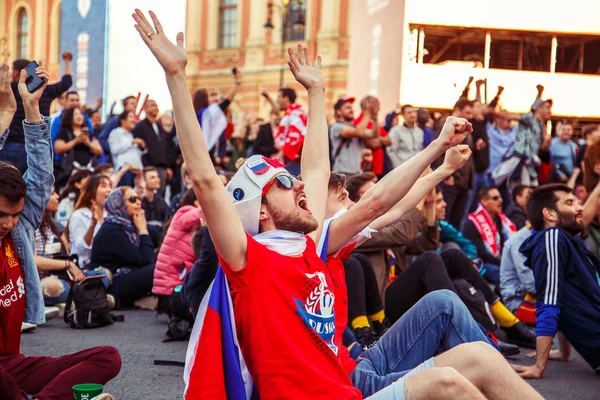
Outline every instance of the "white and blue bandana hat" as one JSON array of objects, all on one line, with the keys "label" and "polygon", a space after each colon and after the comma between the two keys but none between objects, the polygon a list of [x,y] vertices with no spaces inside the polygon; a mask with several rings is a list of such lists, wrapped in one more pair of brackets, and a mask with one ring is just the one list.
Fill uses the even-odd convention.
[{"label": "white and blue bandana hat", "polygon": [[254,236],[258,234],[259,230],[259,222],[262,192],[263,188],[277,175],[288,172],[284,166],[277,160],[258,155],[253,155],[247,159],[226,187],[228,194],[241,221],[244,228],[250,236]]}]

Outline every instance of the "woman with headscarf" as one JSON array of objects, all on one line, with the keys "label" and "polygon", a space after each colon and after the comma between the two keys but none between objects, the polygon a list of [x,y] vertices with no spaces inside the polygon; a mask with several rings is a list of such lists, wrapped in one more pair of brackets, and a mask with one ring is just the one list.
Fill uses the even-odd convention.
[{"label": "woman with headscarf", "polygon": [[113,281],[109,291],[116,299],[117,307],[132,307],[134,301],[149,295],[152,289],[155,257],[153,243],[148,231],[147,223],[144,212],[141,206],[141,199],[131,187],[124,186],[113,190],[109,195],[105,203],[105,213],[104,222],[94,239],[92,246],[91,267],[103,266],[113,273]]}]

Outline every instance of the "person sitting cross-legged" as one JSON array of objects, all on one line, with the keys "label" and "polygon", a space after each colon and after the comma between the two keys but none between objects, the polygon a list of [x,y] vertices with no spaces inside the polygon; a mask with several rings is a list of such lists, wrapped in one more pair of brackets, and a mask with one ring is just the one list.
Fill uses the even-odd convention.
[{"label": "person sitting cross-legged", "polygon": [[[360,398],[373,395],[372,399],[383,398],[454,398],[458,395],[469,395],[473,398],[542,398],[515,374],[494,348],[484,343],[465,343],[461,336],[473,340],[486,340],[477,326],[467,315],[466,307],[443,291],[438,297],[433,294],[421,306],[437,314],[435,334],[420,335],[424,342],[405,364],[387,363],[383,353],[403,337],[399,334],[386,333],[377,346],[365,353],[349,378],[342,356],[336,309],[342,308],[340,295],[344,287],[334,285],[334,276],[325,265],[324,258],[337,252],[378,215],[383,214],[404,195],[431,161],[453,144],[453,139],[464,140],[469,126],[466,121],[451,120],[437,142],[419,155],[403,169],[388,174],[393,176],[359,204],[332,222],[328,231],[323,231],[330,168],[325,111],[324,82],[319,62],[313,67],[307,49],[299,48],[299,55],[290,53],[289,66],[297,81],[307,89],[309,106],[307,132],[301,159],[302,182],[292,178],[280,163],[256,155],[245,161],[225,190],[212,165],[202,132],[197,123],[187,87],[185,68],[187,62],[182,33],[177,34],[177,46],[167,39],[156,16],[151,12],[154,28],[140,10],[133,15],[140,36],[163,67],[173,102],[181,147],[224,272],[230,284],[236,332],[244,362],[255,385],[258,396],[262,398]],[[207,379],[209,373],[214,374],[214,364],[208,365],[206,361],[222,354],[221,346],[213,346],[197,353],[187,379],[186,398],[200,398],[209,391],[227,397],[227,388],[216,388],[213,380]],[[415,312],[397,329],[411,331],[412,324],[418,332],[430,316],[415,307]],[[316,243],[323,234],[330,235],[321,258],[317,253]],[[442,343],[453,348],[435,358],[430,358]],[[398,186],[387,196],[388,183]],[[406,370],[415,369],[412,375]]]},{"label": "person sitting cross-legged", "polygon": [[[3,289],[0,293],[0,398],[10,400],[32,399],[43,400],[72,398],[74,385],[84,383],[106,384],[120,372],[121,360],[118,350],[111,346],[100,346],[57,357],[41,356],[25,356],[20,352],[21,336],[21,323],[43,324],[45,320],[43,296],[35,261],[34,233],[41,223],[54,183],[50,128],[41,115],[39,105],[46,83],[31,94],[26,86],[27,71],[21,70],[18,87],[26,117],[23,122],[27,169],[23,177],[15,166],[5,162],[0,162],[0,285]],[[0,129],[3,133],[0,139],[1,144],[16,110],[16,102],[10,86],[8,65],[4,64],[0,66]],[[48,80],[48,72],[39,66],[35,72],[40,79]]]}]

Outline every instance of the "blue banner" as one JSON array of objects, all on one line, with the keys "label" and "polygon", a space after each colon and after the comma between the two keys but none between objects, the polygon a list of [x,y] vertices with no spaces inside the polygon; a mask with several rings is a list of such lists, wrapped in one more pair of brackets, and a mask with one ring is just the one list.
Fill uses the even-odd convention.
[{"label": "blue banner", "polygon": [[107,0],[63,0],[61,7],[61,36],[60,40],[61,52],[70,51],[73,55],[73,89],[79,92],[81,104],[95,104],[97,98],[103,96],[104,88],[106,49],[107,15]]}]

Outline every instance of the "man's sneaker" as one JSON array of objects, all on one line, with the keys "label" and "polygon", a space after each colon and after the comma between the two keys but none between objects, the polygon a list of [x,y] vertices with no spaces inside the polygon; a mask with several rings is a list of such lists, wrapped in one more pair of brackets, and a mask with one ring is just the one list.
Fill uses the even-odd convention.
[{"label": "man's sneaker", "polygon": [[134,300],[134,305],[139,308],[144,310],[148,310],[155,311],[158,304],[158,297],[156,296],[147,296],[135,301]]},{"label": "man's sneaker", "polygon": [[504,357],[515,356],[519,354],[520,354],[520,350],[518,346],[503,342],[499,340],[498,339],[497,345],[499,349],[499,350]]},{"label": "man's sneaker", "polygon": [[31,332],[33,331],[38,327],[34,324],[32,324],[24,322],[22,324],[21,332]]},{"label": "man's sneaker", "polygon": [[106,393],[105,393],[98,395],[91,399],[92,400],[115,400],[115,398],[113,395]]},{"label": "man's sneaker", "polygon": [[384,318],[382,322],[374,321],[371,322],[372,331],[377,338],[379,338],[382,336],[390,329],[391,325],[390,321],[386,318]]},{"label": "man's sneaker", "polygon": [[508,343],[514,344],[518,346],[532,349],[536,349],[536,337],[534,333],[522,322],[518,322],[518,323],[509,328],[502,328],[506,334],[508,339]]},{"label": "man's sneaker", "polygon": [[354,330],[354,334],[357,341],[364,351],[374,346],[377,342],[377,338],[370,327],[362,327]]},{"label": "man's sneaker", "polygon": [[45,309],[45,317],[47,321],[56,317],[59,316],[60,312],[60,310],[58,307],[54,306],[46,306]]}]

